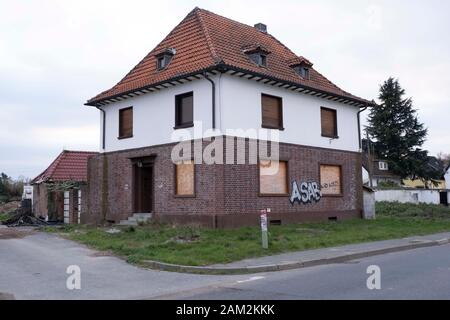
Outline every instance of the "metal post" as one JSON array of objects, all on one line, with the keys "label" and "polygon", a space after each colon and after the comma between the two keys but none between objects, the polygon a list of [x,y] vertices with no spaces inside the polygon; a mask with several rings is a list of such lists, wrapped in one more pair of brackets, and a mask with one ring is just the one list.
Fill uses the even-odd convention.
[{"label": "metal post", "polygon": [[261,211],[261,216],[260,214],[261,223],[262,241],[262,245],[263,249],[268,249],[268,237],[267,218],[267,211],[268,210],[264,209],[262,210]]}]

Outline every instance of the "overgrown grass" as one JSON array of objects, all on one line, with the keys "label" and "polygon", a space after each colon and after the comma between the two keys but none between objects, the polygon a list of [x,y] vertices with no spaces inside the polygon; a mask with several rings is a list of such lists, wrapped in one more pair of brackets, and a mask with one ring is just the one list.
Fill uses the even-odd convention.
[{"label": "overgrown grass", "polygon": [[[421,216],[413,212],[413,217],[409,217],[404,211],[400,217],[393,217],[393,207],[379,204],[381,213],[376,220],[365,220],[355,219],[343,221],[275,226],[270,226],[269,231],[270,244],[267,250],[261,249],[261,236],[259,228],[255,227],[242,228],[230,230],[218,230],[208,229],[192,226],[177,227],[165,225],[151,225],[120,228],[121,232],[113,234],[107,233],[108,228],[94,228],[83,226],[76,227],[72,226],[65,227],[61,230],[46,227],[46,231],[57,232],[73,240],[77,241],[99,250],[107,251],[126,258],[129,262],[138,264],[144,260],[153,260],[186,265],[205,265],[217,263],[225,263],[248,258],[287,252],[335,246],[354,243],[390,239],[416,235],[423,235],[440,232],[450,231],[450,216],[443,213],[438,215]],[[422,212],[429,212],[423,208]]]},{"label": "overgrown grass", "polygon": [[407,203],[405,204],[397,202],[376,202],[376,212],[377,216],[392,217],[415,217],[431,219],[450,219],[450,207],[446,207],[441,205],[425,204],[424,203],[418,204],[413,204]]},{"label": "overgrown grass", "polygon": [[9,219],[10,218],[10,214],[6,213],[0,213],[0,223]]}]

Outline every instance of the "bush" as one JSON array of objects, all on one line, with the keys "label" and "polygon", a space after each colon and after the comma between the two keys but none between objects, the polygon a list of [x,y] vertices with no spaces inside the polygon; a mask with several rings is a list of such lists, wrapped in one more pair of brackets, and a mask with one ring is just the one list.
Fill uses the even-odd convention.
[{"label": "bush", "polygon": [[412,217],[435,218],[446,218],[450,219],[450,208],[442,205],[428,204],[423,203],[417,204],[406,203],[392,202],[376,202],[376,212],[378,216]]}]

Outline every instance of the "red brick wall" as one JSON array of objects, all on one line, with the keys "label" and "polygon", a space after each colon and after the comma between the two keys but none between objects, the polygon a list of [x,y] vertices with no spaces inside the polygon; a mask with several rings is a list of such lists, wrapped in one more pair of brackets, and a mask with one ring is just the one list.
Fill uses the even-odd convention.
[{"label": "red brick wall", "polygon": [[249,164],[241,165],[196,165],[196,198],[178,198],[174,196],[174,166],[170,158],[173,145],[164,145],[109,153],[91,157],[88,166],[87,208],[82,216],[82,223],[99,223],[104,219],[117,222],[132,215],[132,166],[130,158],[156,155],[154,166],[154,214],[159,220],[185,223],[196,222],[212,226],[225,227],[257,223],[259,209],[272,208],[272,219],[281,219],[283,223],[288,222],[324,219],[331,217],[343,218],[360,216],[362,207],[361,155],[359,153],[287,144],[280,144],[280,159],[288,161],[288,171],[289,183],[294,179],[298,181],[319,181],[319,163],[342,165],[344,197],[323,197],[318,203],[290,205],[289,197],[262,197],[258,195],[259,188],[258,166]]}]

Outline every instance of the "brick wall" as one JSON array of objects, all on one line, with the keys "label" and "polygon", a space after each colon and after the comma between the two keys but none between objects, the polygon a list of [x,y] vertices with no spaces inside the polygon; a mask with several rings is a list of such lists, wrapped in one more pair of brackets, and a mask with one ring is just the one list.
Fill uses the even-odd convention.
[{"label": "brick wall", "polygon": [[[170,158],[173,144],[101,154],[90,158],[88,166],[87,207],[82,216],[82,223],[99,223],[105,220],[117,222],[132,215],[132,158],[154,156],[154,214],[158,220],[184,223],[194,222],[217,227],[231,227],[239,225],[249,225],[257,223],[259,210],[265,208],[272,208],[271,218],[284,222],[306,221],[336,217],[340,219],[361,216],[362,202],[361,157],[359,153],[287,144],[280,144],[280,159],[288,161],[288,181],[319,181],[319,163],[342,165],[343,197],[323,197],[318,203],[290,205],[289,197],[259,197],[259,185],[258,166],[254,164],[196,165],[196,198],[178,198],[174,196],[174,166]],[[224,143],[224,155],[227,148]],[[205,147],[210,142],[203,142]],[[248,144],[246,148],[248,154]]]}]

